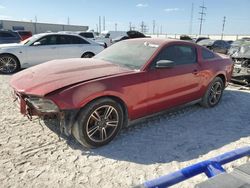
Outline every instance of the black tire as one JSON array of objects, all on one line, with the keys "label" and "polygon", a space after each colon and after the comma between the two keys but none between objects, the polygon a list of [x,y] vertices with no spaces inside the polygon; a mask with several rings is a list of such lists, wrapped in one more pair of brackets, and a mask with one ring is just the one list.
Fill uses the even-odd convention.
[{"label": "black tire", "polygon": [[[94,101],[90,103],[79,112],[76,123],[73,128],[72,132],[77,141],[87,148],[94,148],[102,146],[108,144],[118,134],[121,129],[123,125],[124,120],[124,116],[123,109],[119,103],[109,98],[102,98]],[[100,121],[96,120],[100,118]]]},{"label": "black tire", "polygon": [[222,97],[224,89],[224,84],[223,80],[219,77],[216,77],[209,85],[205,94],[203,97],[201,102],[200,103],[203,107],[210,108],[216,106],[220,101]]},{"label": "black tire", "polygon": [[0,56],[0,73],[5,74],[11,74],[16,72],[20,70],[20,65],[19,61],[15,56],[8,54],[3,54],[1,55]]},{"label": "black tire", "polygon": [[83,58],[92,58],[95,54],[91,52],[87,52],[85,53],[80,57]]}]

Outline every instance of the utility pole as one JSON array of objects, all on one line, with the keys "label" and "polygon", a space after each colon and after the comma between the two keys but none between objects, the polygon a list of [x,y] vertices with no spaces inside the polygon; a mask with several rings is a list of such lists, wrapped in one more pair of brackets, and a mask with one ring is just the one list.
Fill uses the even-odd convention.
[{"label": "utility pole", "polygon": [[99,33],[101,33],[101,16],[99,16]]},{"label": "utility pole", "polygon": [[203,0],[203,5],[199,7],[201,8],[201,12],[199,12],[200,16],[199,21],[200,19],[200,24],[199,35],[201,35],[202,31],[202,27],[204,20],[205,22],[204,16],[206,15],[205,10],[208,8],[204,6],[204,2]]},{"label": "utility pole", "polygon": [[153,20],[153,36],[155,33],[155,28],[156,24],[155,20]]},{"label": "utility pole", "polygon": [[103,30],[105,30],[105,16],[103,16]]},{"label": "utility pole", "polygon": [[129,29],[131,32],[132,28],[132,24],[133,23],[129,22]]},{"label": "utility pole", "polygon": [[97,23],[96,25],[96,32],[98,33],[99,32],[98,25]]},{"label": "utility pole", "polygon": [[190,20],[189,31],[190,36],[192,34],[193,22],[193,17],[194,7],[194,3],[192,3],[191,10]]},{"label": "utility pole", "polygon": [[37,16],[35,16],[35,21],[34,26],[35,34],[37,34]]},{"label": "utility pole", "polygon": [[70,18],[68,16],[67,23],[69,26],[70,24]]},{"label": "utility pole", "polygon": [[146,33],[147,31],[147,27],[144,22],[143,20],[140,26],[141,27],[141,31],[142,33]]},{"label": "utility pole", "polygon": [[144,28],[144,22],[142,20],[141,27],[141,31],[143,34]]},{"label": "utility pole", "polygon": [[160,33],[162,36],[162,24],[160,27]]},{"label": "utility pole", "polygon": [[115,23],[115,31],[117,31],[117,25],[119,24]]},{"label": "utility pole", "polygon": [[223,40],[224,30],[226,21],[226,17],[224,15],[223,20],[222,31],[221,40]]}]

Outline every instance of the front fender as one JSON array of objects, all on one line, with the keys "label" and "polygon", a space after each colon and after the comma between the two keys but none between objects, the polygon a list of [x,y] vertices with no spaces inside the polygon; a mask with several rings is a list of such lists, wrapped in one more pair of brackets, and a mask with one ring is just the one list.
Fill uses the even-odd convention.
[{"label": "front fender", "polygon": [[94,83],[89,83],[79,84],[78,86],[74,86],[55,93],[51,94],[45,97],[55,102],[61,110],[79,109],[83,107],[90,102],[97,98],[111,96],[116,97],[125,102],[124,103],[128,102],[127,101],[126,97],[122,94],[122,89],[116,86],[115,88],[111,90],[109,89],[110,85],[111,84],[107,85],[106,83],[100,82],[92,82]]}]

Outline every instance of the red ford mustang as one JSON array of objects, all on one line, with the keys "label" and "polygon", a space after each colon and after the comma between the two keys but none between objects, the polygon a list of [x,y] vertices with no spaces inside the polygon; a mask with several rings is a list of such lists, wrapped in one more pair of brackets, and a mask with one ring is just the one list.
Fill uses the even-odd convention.
[{"label": "red ford mustang", "polygon": [[142,38],[120,42],[110,47],[91,59],[76,59],[54,60],[25,70],[12,76],[11,83],[16,97],[20,103],[21,113],[30,117],[35,116],[56,115],[60,120],[60,126],[62,131],[67,135],[72,135],[83,145],[89,147],[97,147],[108,143],[117,135],[120,129],[130,121],[156,113],[160,111],[196,101],[201,103],[204,107],[212,107],[218,104],[222,96],[223,91],[231,77],[233,66],[232,61],[225,56],[218,55],[207,49],[192,43],[174,40],[153,39],[149,39]]}]

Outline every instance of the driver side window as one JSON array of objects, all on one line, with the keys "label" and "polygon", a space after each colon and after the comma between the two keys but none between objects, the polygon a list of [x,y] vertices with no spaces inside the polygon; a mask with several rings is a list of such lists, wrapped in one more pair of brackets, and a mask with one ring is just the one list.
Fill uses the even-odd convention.
[{"label": "driver side window", "polygon": [[172,61],[177,65],[190,64],[197,63],[197,55],[195,47],[194,47],[187,45],[173,45],[163,49],[159,54],[156,59],[156,62],[160,60],[168,60]]},{"label": "driver side window", "polygon": [[57,43],[57,36],[53,35],[49,35],[51,36],[47,36],[40,38],[42,39],[40,39],[35,42],[40,42],[40,45],[56,45]]}]

